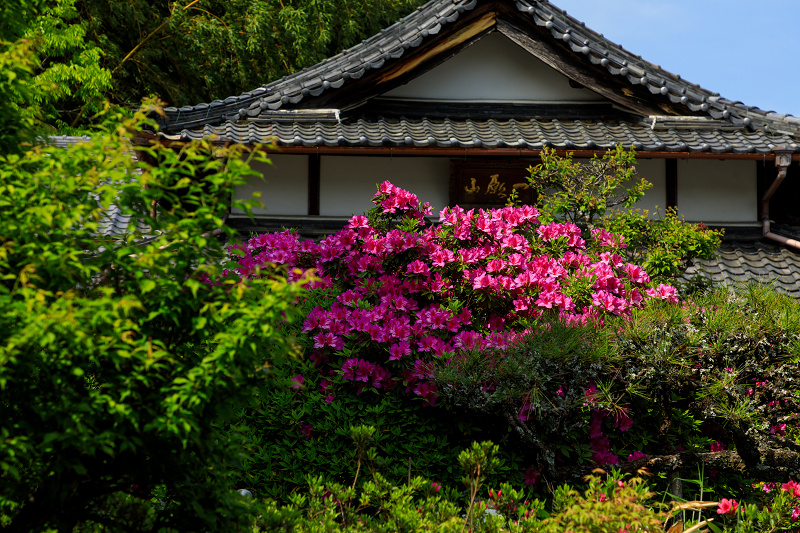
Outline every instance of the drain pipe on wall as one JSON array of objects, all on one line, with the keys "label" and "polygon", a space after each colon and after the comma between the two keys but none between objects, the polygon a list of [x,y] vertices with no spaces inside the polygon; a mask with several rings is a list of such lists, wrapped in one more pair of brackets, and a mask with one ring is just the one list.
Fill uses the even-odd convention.
[{"label": "drain pipe on wall", "polygon": [[781,145],[773,149],[776,155],[775,162],[778,169],[778,175],[762,198],[761,202],[762,235],[766,238],[770,239],[790,247],[800,250],[800,241],[788,238],[771,232],[770,229],[769,204],[771,198],[787,175],[788,168],[791,163],[792,152],[785,146]]}]

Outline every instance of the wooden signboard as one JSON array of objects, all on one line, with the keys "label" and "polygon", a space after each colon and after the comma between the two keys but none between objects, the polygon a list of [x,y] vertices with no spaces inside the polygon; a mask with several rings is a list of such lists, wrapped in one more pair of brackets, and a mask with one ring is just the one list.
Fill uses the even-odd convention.
[{"label": "wooden signboard", "polygon": [[504,160],[500,161],[490,160],[451,160],[450,205],[458,205],[466,209],[475,208],[494,208],[507,206],[508,198],[512,191],[516,189],[520,200],[523,204],[533,204],[535,199],[533,191],[530,187],[527,178],[530,174],[528,168],[539,162],[528,160]]}]

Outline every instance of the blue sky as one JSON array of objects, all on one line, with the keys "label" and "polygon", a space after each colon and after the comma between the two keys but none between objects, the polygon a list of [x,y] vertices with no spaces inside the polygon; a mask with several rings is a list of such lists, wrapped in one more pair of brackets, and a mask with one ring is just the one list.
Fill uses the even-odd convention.
[{"label": "blue sky", "polygon": [[727,98],[752,106],[800,117],[800,0],[549,0],[554,4],[599,33],[645,59]]}]

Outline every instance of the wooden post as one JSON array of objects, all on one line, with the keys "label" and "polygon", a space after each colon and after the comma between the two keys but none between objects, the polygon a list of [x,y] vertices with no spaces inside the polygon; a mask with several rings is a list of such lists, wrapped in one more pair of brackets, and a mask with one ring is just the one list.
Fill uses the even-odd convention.
[{"label": "wooden post", "polygon": [[677,208],[678,204],[677,200],[678,190],[678,159],[665,159],[666,183],[666,208]]},{"label": "wooden post", "polygon": [[320,215],[320,199],[321,177],[321,156],[317,154],[310,154],[308,158],[308,215]]}]

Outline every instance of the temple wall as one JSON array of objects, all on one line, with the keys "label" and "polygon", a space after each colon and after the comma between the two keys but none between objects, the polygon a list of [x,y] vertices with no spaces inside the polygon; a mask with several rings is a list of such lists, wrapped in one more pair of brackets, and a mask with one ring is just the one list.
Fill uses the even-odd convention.
[{"label": "temple wall", "polygon": [[[320,216],[348,216],[362,213],[372,207],[371,200],[379,183],[387,180],[416,194],[421,200],[430,202],[436,212],[449,203],[450,157],[334,156],[321,156],[320,196]],[[711,223],[754,223],[757,218],[756,161],[690,160],[678,160],[678,209],[687,221]],[[264,181],[254,178],[236,192],[236,198],[245,198],[258,191],[264,206],[253,211],[258,215],[306,215],[308,211],[308,155],[277,154],[271,156],[273,164],[254,163],[254,168],[265,175]],[[654,184],[635,207],[648,210],[652,216],[662,213],[666,205],[666,180],[664,159],[640,159],[637,165],[638,174]]]},{"label": "temple wall", "polygon": [[447,101],[536,103],[541,102],[591,102],[606,101],[602,97],[587,89],[571,87],[567,78],[556,71],[501,34],[495,32],[488,35],[447,61],[401,86],[381,96],[385,98],[416,99]]},{"label": "temple wall", "polygon": [[634,204],[634,208],[648,211],[649,218],[656,218],[664,212],[666,205],[666,169],[664,160],[658,159],[641,159],[637,161],[636,168],[638,177],[646,179],[653,185],[638,202]]},{"label": "temple wall", "polygon": [[678,160],[678,211],[688,221],[710,223],[721,222],[730,223],[757,222],[757,167],[755,161],[746,161],[694,160]]},{"label": "temple wall", "polygon": [[[308,156],[302,155],[272,154],[270,158],[272,165],[253,161],[252,168],[263,175],[263,180],[252,176],[245,185],[238,188],[235,193],[235,199],[248,199],[256,192],[260,193],[259,201],[263,206],[253,209],[254,215],[264,215],[268,216],[273,214],[290,215],[306,215],[308,211]],[[242,210],[233,210],[234,215]]]},{"label": "temple wall", "polygon": [[386,180],[417,195],[420,200],[429,202],[434,208],[435,212],[447,205],[449,200],[450,158],[418,157],[321,156],[321,187],[320,214],[330,216],[347,216],[361,213],[373,207],[371,200],[377,189],[377,185]]}]

